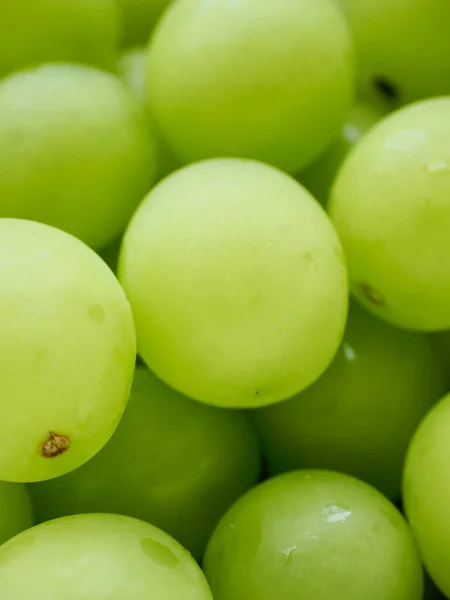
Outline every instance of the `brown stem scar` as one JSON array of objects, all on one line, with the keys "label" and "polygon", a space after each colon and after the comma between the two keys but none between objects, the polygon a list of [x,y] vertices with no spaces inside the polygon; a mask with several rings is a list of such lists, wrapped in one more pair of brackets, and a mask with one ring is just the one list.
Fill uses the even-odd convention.
[{"label": "brown stem scar", "polygon": [[50,431],[47,440],[42,444],[41,449],[41,453],[42,457],[47,458],[53,458],[62,454],[68,451],[70,447],[70,439],[66,436],[58,434]]},{"label": "brown stem scar", "polygon": [[382,306],[385,302],[383,295],[377,290],[366,284],[361,284],[361,290],[365,297],[373,304],[377,306]]}]

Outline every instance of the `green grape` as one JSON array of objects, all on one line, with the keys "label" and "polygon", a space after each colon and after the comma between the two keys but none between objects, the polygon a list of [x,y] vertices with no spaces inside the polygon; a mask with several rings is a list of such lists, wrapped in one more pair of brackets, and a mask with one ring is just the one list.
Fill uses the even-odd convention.
[{"label": "green grape", "polygon": [[0,545],[2,544],[17,534],[30,527],[34,524],[34,516],[30,498],[25,485],[20,483],[0,482]]},{"label": "green grape", "polygon": [[450,474],[448,468],[450,457],[450,393],[426,416],[416,433],[411,444],[405,465],[403,493],[405,510],[428,571],[433,579],[446,596],[450,596],[450,575],[448,567],[448,559],[450,548],[450,511],[446,500],[450,493]]},{"label": "green grape", "polygon": [[62,518],[39,525],[22,533],[0,547],[0,597],[11,600],[120,600],[212,600],[211,592],[201,570],[186,550],[168,535],[150,524],[124,516],[104,514],[93,515],[89,514]]},{"label": "green grape", "polygon": [[122,12],[123,26],[123,31],[122,42],[124,46],[131,47],[144,44],[148,41],[149,35],[165,10],[173,0],[118,0],[118,4]]},{"label": "green grape", "polygon": [[0,76],[36,64],[50,62],[79,62],[106,67],[113,66],[113,58],[118,46],[120,31],[119,15],[115,0],[5,0],[0,3]]},{"label": "green grape", "polygon": [[61,231],[42,224],[12,219],[0,219],[0,375],[1,385],[0,412],[0,481],[34,481],[48,479],[70,471],[90,459],[108,440],[117,426],[127,401],[135,363],[135,335],[130,307],[115,277],[102,260],[80,241]]},{"label": "green grape", "polygon": [[412,537],[402,516],[383,495],[364,483],[345,475],[324,471],[299,471],[277,477],[261,484],[241,498],[222,519],[209,542],[205,556],[204,569],[215,600],[290,600],[294,599],[329,600],[422,600],[422,570]]},{"label": "green grape", "polygon": [[139,106],[119,78],[91,67],[55,64],[39,67],[14,74],[0,82],[0,162],[2,166],[0,181],[0,216],[29,219],[55,226],[77,236],[95,249],[104,247],[114,240],[125,227],[135,208],[150,188],[156,177],[157,148],[149,133],[145,111]]},{"label": "green grape", "polygon": [[439,95],[450,94],[450,3],[446,0],[339,0],[339,4],[347,20],[354,38],[358,57],[357,80],[362,93],[368,98],[374,96],[383,99],[392,106]]},{"label": "green grape", "polygon": [[187,396],[210,404],[228,407],[253,407],[266,405],[290,396],[314,381],[330,363],[341,341],[347,314],[347,276],[339,240],[325,212],[301,185],[277,169],[254,161],[235,159],[215,159],[189,166],[169,176],[152,191],[136,212],[125,235],[119,263],[119,276],[133,308],[137,331],[139,353],[147,365],[164,381]]},{"label": "green grape", "polygon": [[408,106],[382,120],[355,146],[340,170],[332,191],[330,202],[330,212],[346,252],[352,290],[357,297],[378,316],[399,326],[411,329],[430,331],[450,328],[450,158],[450,96],[426,101]]},{"label": "green grape", "polygon": [[53,480],[32,485],[30,489],[38,519],[42,521],[69,514],[89,512],[108,512],[129,515],[152,523],[172,535],[199,559],[202,555],[205,545],[219,519],[230,505],[257,481],[260,468],[257,442],[244,414],[206,406],[184,398],[161,382],[144,367],[137,367],[131,396],[123,418],[114,436],[102,451],[89,462],[71,473]]},{"label": "green grape", "polygon": [[351,149],[363,135],[370,128],[386,114],[381,109],[359,101],[351,108],[346,122],[342,128],[340,134],[324,153],[305,170],[300,173],[298,178],[321,204],[326,205],[332,184],[343,161]]},{"label": "green grape", "polygon": [[147,74],[149,105],[168,143],[185,162],[208,158],[234,156],[263,160],[294,174],[314,160],[333,140],[343,123],[353,97],[353,48],[345,20],[330,0],[282,0],[272,1],[250,0],[176,0],[165,14],[150,41]]},{"label": "green grape", "polygon": [[351,308],[343,342],[332,364],[317,382],[290,400],[256,411],[254,417],[272,473],[301,468],[325,468],[345,472],[365,480],[375,486],[392,499],[397,499],[401,490],[401,478],[406,451],[411,438],[420,421],[432,406],[447,390],[447,380],[431,344],[425,335],[399,330],[385,324],[354,304]]},{"label": "green grape", "polygon": [[[122,54],[119,60],[119,73],[132,92],[143,107],[147,110],[147,100],[145,74],[147,59],[147,49],[138,47],[130,49]],[[154,119],[149,115],[152,125],[152,133],[158,148],[158,165],[157,178],[158,180],[166,176],[181,166],[180,160],[176,157],[163,138],[159,131]]]}]

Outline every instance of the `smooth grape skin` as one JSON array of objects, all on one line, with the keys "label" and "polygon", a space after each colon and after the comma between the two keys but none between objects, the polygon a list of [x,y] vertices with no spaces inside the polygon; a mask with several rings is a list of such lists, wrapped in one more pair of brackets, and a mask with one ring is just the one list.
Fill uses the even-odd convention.
[{"label": "smooth grape skin", "polygon": [[205,556],[204,569],[215,600],[290,600],[297,598],[320,600],[362,600],[422,600],[423,584],[422,568],[410,533],[400,513],[384,496],[368,485],[345,475],[324,471],[298,471],[277,477],[261,484],[241,498],[222,519],[209,542]]},{"label": "smooth grape skin", "polygon": [[122,421],[112,439],[100,453],[85,465],[65,476],[46,482],[31,485],[30,489],[39,522],[60,516],[86,512],[109,512],[129,515],[152,523],[172,535],[197,558],[201,558],[207,541],[219,519],[234,501],[257,482],[260,470],[259,454],[256,438],[244,414],[206,406],[183,397],[163,384],[144,367],[137,367],[130,399]]},{"label": "smooth grape skin", "polygon": [[281,171],[258,162],[235,159],[216,159],[189,166],[169,176],[152,191],[136,212],[125,235],[119,263],[119,276],[132,306],[137,329],[139,354],[150,368],[164,381],[187,396],[211,404],[226,407],[255,407],[269,404],[290,396],[311,383],[325,370],[337,350],[345,327],[348,299],[346,271],[339,240],[325,212],[303,187]]},{"label": "smooth grape skin", "polygon": [[79,62],[106,67],[113,66],[113,58],[118,46],[120,31],[119,15],[115,0],[38,0],[5,0],[0,3],[0,76],[36,64],[50,62]]},{"label": "smooth grape skin", "polygon": [[176,0],[165,13],[150,41],[147,74],[149,105],[168,143],[184,162],[224,156],[236,156],[262,160],[295,174],[326,149],[342,126],[353,97],[353,47],[345,21],[330,0],[279,0],[275,2],[256,0]]},{"label": "smooth grape skin", "polygon": [[448,0],[339,0],[337,3],[341,8],[348,22],[354,39],[358,58],[357,78],[361,92],[367,97],[380,96],[393,106],[440,95],[450,94],[450,5]]},{"label": "smooth grape skin", "polygon": [[131,47],[143,44],[147,42],[151,32],[165,10],[172,0],[117,0],[122,16],[122,44],[126,47]]},{"label": "smooth grape skin", "polygon": [[127,401],[135,365],[135,334],[130,307],[115,277],[102,260],[80,241],[61,231],[38,223],[9,219],[0,219],[0,366],[1,393],[0,404],[0,481],[35,481],[55,477],[78,467],[100,450],[115,430]]},{"label": "smooth grape skin", "polygon": [[448,388],[444,371],[439,362],[429,339],[424,335],[393,328],[372,316],[356,304],[352,304],[342,344],[332,364],[317,382],[290,400],[256,411],[253,415],[264,449],[272,473],[302,468],[326,468],[344,472],[367,481],[393,500],[397,499],[401,490],[401,478],[406,451],[411,438],[420,421],[434,403],[444,395]]},{"label": "smooth grape skin", "polygon": [[351,149],[370,128],[386,114],[378,107],[362,102],[357,102],[352,107],[338,137],[318,159],[305,170],[299,174],[298,179],[313,195],[325,207],[334,180],[340,166]]},{"label": "smooth grape skin", "polygon": [[31,502],[26,485],[18,483],[0,482],[0,545],[22,531],[31,527],[34,525],[34,516]]},{"label": "smooth grape skin", "polygon": [[345,250],[353,293],[379,317],[405,328],[430,331],[450,328],[450,96],[426,101],[408,106],[382,120],[357,144],[346,160],[338,175],[331,196],[329,210]]},{"label": "smooth grape skin", "polygon": [[96,249],[106,246],[121,233],[136,207],[156,180],[157,149],[151,136],[145,111],[140,107],[119,78],[91,67],[57,64],[43,66],[12,75],[0,82],[0,162],[2,166],[0,181],[0,216],[29,219],[49,224],[71,233]]},{"label": "smooth grape skin", "polygon": [[167,534],[153,526],[138,520],[116,515],[100,514],[71,516],[45,523],[28,530],[0,547],[0,597],[10,600],[94,600],[212,600],[212,596],[202,572],[189,553]]},{"label": "smooth grape skin", "polygon": [[450,475],[448,467],[450,459],[450,393],[427,415],[413,438],[408,454],[405,467],[403,492],[405,510],[422,555],[427,570],[446,596],[450,596],[450,575],[448,567],[450,552],[450,512],[447,500],[450,493]]}]

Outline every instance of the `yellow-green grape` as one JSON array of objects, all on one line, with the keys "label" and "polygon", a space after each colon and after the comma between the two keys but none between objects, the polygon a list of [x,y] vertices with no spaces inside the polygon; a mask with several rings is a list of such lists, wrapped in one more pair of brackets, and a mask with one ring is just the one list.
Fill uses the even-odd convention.
[{"label": "yellow-green grape", "polygon": [[177,0],[167,10],[150,41],[147,73],[149,104],[163,135],[176,154],[185,162],[208,158],[234,156],[262,160],[294,174],[314,160],[332,141],[343,124],[353,96],[353,48],[345,20],[331,0],[266,0]]},{"label": "yellow-green grape", "polygon": [[234,501],[257,482],[260,470],[260,461],[256,436],[243,412],[225,410],[207,406],[183,397],[160,381],[144,367],[137,366],[130,399],[123,417],[112,439],[98,455],[81,467],[64,476],[29,486],[38,520],[43,521],[64,515],[91,512],[108,512],[136,517],[152,523],[172,535],[198,559],[202,557],[205,545],[220,518]]},{"label": "yellow-green grape", "polygon": [[358,57],[357,78],[361,92],[367,97],[376,97],[384,99],[390,106],[394,106],[431,97],[450,93],[450,3],[446,0],[338,0],[338,4],[346,17],[354,39]]},{"label": "yellow-green grape", "polygon": [[358,101],[351,109],[344,125],[339,135],[323,154],[306,169],[299,174],[298,179],[313,195],[322,205],[326,205],[333,181],[343,161],[351,149],[370,128],[386,114],[378,107]]},{"label": "yellow-green grape", "polygon": [[200,569],[188,552],[166,533],[147,523],[124,516],[105,514],[86,514],[59,519],[39,525],[20,534],[0,547],[0,597],[9,600],[118,600],[212,600],[210,589]]},{"label": "yellow-green grape", "polygon": [[130,47],[147,43],[150,34],[163,13],[173,0],[117,0],[122,16],[122,44],[126,47]]},{"label": "yellow-green grape", "polygon": [[120,24],[119,15],[115,0],[3,0],[0,4],[0,76],[33,65],[49,62],[78,62],[96,65],[103,67],[112,67],[120,36]]},{"label": "yellow-green grape", "polygon": [[22,483],[12,483],[0,481],[0,545],[24,530],[34,526],[34,516],[31,501],[26,486]]},{"label": "yellow-green grape", "polygon": [[405,467],[403,493],[405,511],[420,549],[426,568],[435,582],[446,596],[450,596],[450,575],[448,567],[448,559],[450,551],[450,510],[446,499],[450,493],[450,475],[448,467],[450,459],[450,395],[447,395],[424,419],[414,437],[409,450]]},{"label": "yellow-green grape", "polygon": [[352,304],[343,341],[333,362],[319,380],[292,399],[254,412],[253,416],[262,441],[270,472],[274,473],[301,468],[326,468],[348,473],[372,484],[393,500],[397,500],[401,490],[401,478],[405,456],[410,440],[423,416],[447,392],[447,379],[428,336],[394,328],[371,315],[356,304]]},{"label": "yellow-green grape", "polygon": [[55,64],[41,66],[11,75],[0,82],[0,216],[29,219],[45,223],[67,231],[96,249],[106,246],[122,232],[136,207],[150,189],[156,178],[157,149],[148,127],[146,112],[140,107],[121,80],[113,75],[93,68],[79,65]]},{"label": "yellow-green grape", "polygon": [[127,401],[135,364],[135,335],[131,310],[125,296],[112,272],[96,254],[77,239],[61,231],[42,224],[12,219],[0,219],[0,377],[1,385],[0,408],[0,480],[21,482],[44,480],[69,472],[87,461],[103,447],[117,426]]},{"label": "yellow-green grape", "polygon": [[341,341],[347,314],[347,275],[339,239],[325,212],[307,191],[291,177],[272,167],[254,161],[235,159],[216,159],[185,167],[162,181],[138,208],[125,235],[119,263],[119,276],[132,306],[137,329],[139,354],[150,368],[164,381],[187,396],[210,404],[228,407],[251,407],[266,405],[290,396],[312,383],[330,363]]},{"label": "yellow-green grape", "polygon": [[377,124],[362,138],[349,155],[340,170],[332,191],[329,209],[346,253],[352,290],[356,297],[378,316],[398,326],[418,330],[430,331],[450,328],[450,96],[425,101],[408,106],[390,115]]}]

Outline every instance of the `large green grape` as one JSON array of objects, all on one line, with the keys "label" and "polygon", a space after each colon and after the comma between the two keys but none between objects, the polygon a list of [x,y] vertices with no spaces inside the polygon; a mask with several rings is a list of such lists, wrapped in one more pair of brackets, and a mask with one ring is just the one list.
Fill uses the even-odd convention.
[{"label": "large green grape", "polygon": [[27,66],[53,61],[80,62],[106,67],[112,67],[119,40],[119,15],[115,0],[3,0],[0,4],[0,76]]},{"label": "large green grape", "polygon": [[448,466],[450,461],[450,395],[447,395],[425,418],[413,439],[408,453],[404,475],[404,503],[407,516],[419,546],[424,561],[428,571],[446,596],[450,596],[450,575],[448,567],[448,560],[450,553],[450,511],[447,500],[450,493],[450,474]]},{"label": "large green grape", "polygon": [[298,172],[322,152],[338,133],[344,121],[353,96],[353,57],[351,39],[344,19],[330,0],[280,0],[272,1],[250,0],[176,0],[164,15],[150,42],[147,73],[149,104],[168,143],[185,162],[214,157],[235,156],[262,160],[291,172]]},{"label": "large green grape", "polygon": [[137,46],[146,43],[152,30],[166,8],[172,0],[117,0],[121,13],[123,22],[122,25],[122,44],[127,47]]},{"label": "large green grape", "polygon": [[92,457],[106,443],[118,424],[128,398],[135,362],[135,334],[130,307],[115,277],[102,260],[80,241],[61,231],[42,224],[12,219],[0,219],[0,377],[1,385],[0,408],[0,481],[36,481],[58,476],[77,467]]},{"label": "large green grape", "polygon": [[131,303],[136,323],[139,354],[151,369],[168,384],[192,398],[212,404],[230,407],[261,406],[289,397],[314,381],[330,363],[340,343],[347,315],[347,277],[339,240],[325,212],[301,185],[277,169],[254,161],[235,159],[216,159],[189,166],[169,176],[156,187],[138,209],[125,235],[119,263],[120,278]]},{"label": "large green grape", "polygon": [[356,296],[378,316],[402,327],[420,330],[450,329],[450,96],[410,105],[389,116],[376,125],[355,147],[349,155],[339,173],[331,195],[330,211],[346,252],[352,289]]},{"label": "large green grape", "polygon": [[450,3],[446,0],[339,0],[339,4],[347,19],[355,41],[358,59],[357,79],[362,93],[368,97],[380,97],[386,99],[392,106],[432,96],[450,94]]},{"label": "large green grape", "polygon": [[39,520],[48,520],[63,515],[90,512],[107,512],[125,514],[151,522],[171,534],[198,558],[202,556],[205,544],[223,513],[239,496],[256,483],[259,473],[259,458],[256,440],[244,414],[206,406],[183,397],[163,384],[144,367],[137,367],[131,396],[123,418],[114,436],[102,451],[84,466],[62,477],[29,486]]},{"label": "large green grape", "polygon": [[408,527],[397,509],[381,494],[366,484],[348,476],[326,471],[298,471],[269,480],[250,491],[235,504],[220,522],[208,545],[204,563],[204,568],[215,600],[288,600],[294,599],[327,600],[422,600],[422,568]]},{"label": "large green grape", "polygon": [[306,169],[299,174],[298,178],[321,204],[326,205],[332,185],[339,168],[352,147],[356,144],[366,131],[386,114],[381,109],[368,103],[358,102],[352,107],[339,135],[323,154]]},{"label": "large green grape", "polygon": [[17,534],[30,527],[34,524],[34,516],[30,498],[25,485],[20,483],[0,482],[0,545]]},{"label": "large green grape", "polygon": [[157,152],[148,127],[145,111],[140,107],[119,78],[91,67],[55,64],[43,66],[14,74],[0,82],[0,216],[30,219],[46,223],[69,232],[95,248],[105,246],[121,233],[137,205],[148,191],[156,177]]},{"label": "large green grape", "polygon": [[317,382],[290,400],[256,411],[254,415],[272,473],[301,468],[325,468],[345,472],[368,481],[394,500],[399,496],[404,459],[409,442],[420,421],[434,403],[442,397],[447,390],[446,377],[429,340],[424,334],[413,333],[394,328],[373,317],[357,305],[352,304],[343,342],[332,364]]},{"label": "large green grape", "polygon": [[187,551],[168,535],[150,524],[124,516],[101,514],[71,516],[45,523],[24,532],[0,547],[0,597],[9,600],[131,600],[213,600],[208,585],[200,569]]}]

